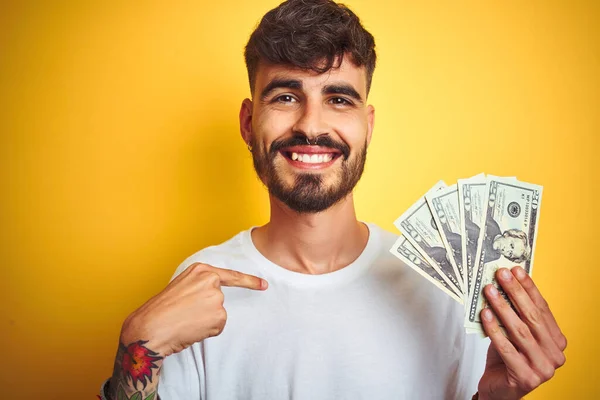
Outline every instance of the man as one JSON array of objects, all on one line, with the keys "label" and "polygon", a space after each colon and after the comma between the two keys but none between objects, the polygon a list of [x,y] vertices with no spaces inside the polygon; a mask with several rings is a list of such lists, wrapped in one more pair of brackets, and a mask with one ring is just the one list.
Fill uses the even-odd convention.
[{"label": "man", "polygon": [[290,0],[267,13],[252,35],[245,50],[252,97],[243,101],[240,112],[241,135],[252,153],[255,169],[270,192],[271,215],[268,224],[241,233],[223,244],[205,249],[183,261],[170,284],[129,316],[123,324],[113,377],[103,386],[110,399],[193,399],[469,399],[478,388],[480,399],[517,399],[547,380],[564,361],[565,339],[532,281],[518,269],[498,277],[518,307],[522,320],[488,287],[485,292],[510,335],[505,339],[491,313],[484,312],[485,328],[492,341],[484,370],[486,341],[465,335],[461,325],[462,307],[388,253],[396,237],[372,224],[357,222],[351,192],[361,176],[374,125],[374,108],[366,103],[375,64],[374,40],[349,9],[328,0]]}]

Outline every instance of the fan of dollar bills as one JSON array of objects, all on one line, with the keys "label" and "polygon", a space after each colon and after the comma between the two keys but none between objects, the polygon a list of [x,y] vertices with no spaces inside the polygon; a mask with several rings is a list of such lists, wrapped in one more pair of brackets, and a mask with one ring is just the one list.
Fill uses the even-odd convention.
[{"label": "fan of dollar bills", "polygon": [[487,284],[492,283],[500,289],[494,278],[497,269],[503,267],[510,268],[519,265],[531,275],[543,186],[519,181],[513,177],[500,177],[481,174],[470,178],[458,180],[457,184],[448,186],[442,181],[437,183],[393,223],[403,233],[390,251],[405,263],[455,300],[465,306],[464,325],[468,333],[484,333],[479,316],[486,303],[482,290]]}]

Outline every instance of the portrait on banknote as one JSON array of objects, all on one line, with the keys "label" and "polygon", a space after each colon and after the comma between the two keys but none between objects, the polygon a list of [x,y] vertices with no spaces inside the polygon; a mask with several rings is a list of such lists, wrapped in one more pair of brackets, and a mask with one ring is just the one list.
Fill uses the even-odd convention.
[{"label": "portrait on banknote", "polygon": [[454,272],[449,260],[449,255],[446,249],[442,247],[436,246],[429,246],[428,243],[424,242],[422,244],[422,248],[427,254],[431,258],[436,261],[439,266],[445,273],[453,276]]},{"label": "portrait on banknote", "polygon": [[452,232],[448,230],[449,231],[445,231],[446,238],[449,243],[451,249],[456,260],[461,260],[462,258],[462,249],[461,251],[462,243],[462,239],[460,235],[456,233]]},{"label": "portrait on banknote", "polygon": [[470,215],[466,215],[464,219],[466,238],[466,248],[468,259],[467,264],[472,266],[476,256],[477,248],[477,244],[480,233],[480,229],[479,225],[475,223],[470,219]]},{"label": "portrait on banknote", "polygon": [[484,259],[484,264],[499,259],[502,255],[509,261],[520,263],[529,259],[531,254],[531,248],[528,242],[527,234],[523,231],[519,229],[509,229],[503,232],[501,230],[498,223],[491,217],[486,222],[486,231],[482,245],[483,247],[482,252]]},{"label": "portrait on banknote", "polygon": [[447,283],[442,279],[437,271],[425,260],[419,255],[414,247],[403,238],[401,238],[401,242],[395,246],[396,251],[399,255],[403,257],[409,261],[415,266],[445,287],[448,287]]}]

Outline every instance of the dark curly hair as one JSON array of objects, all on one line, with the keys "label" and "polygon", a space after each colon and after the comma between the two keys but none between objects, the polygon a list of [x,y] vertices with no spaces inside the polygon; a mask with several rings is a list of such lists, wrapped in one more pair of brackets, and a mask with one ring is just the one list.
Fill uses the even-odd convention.
[{"label": "dark curly hair", "polygon": [[376,62],[375,44],[373,36],[363,28],[358,17],[348,8],[331,0],[287,0],[267,13],[251,35],[245,49],[245,58],[251,91],[253,94],[257,69],[260,62],[288,65],[321,73],[340,66],[345,54],[350,54],[352,63],[359,67],[365,66],[367,74],[367,92],[369,91]]}]

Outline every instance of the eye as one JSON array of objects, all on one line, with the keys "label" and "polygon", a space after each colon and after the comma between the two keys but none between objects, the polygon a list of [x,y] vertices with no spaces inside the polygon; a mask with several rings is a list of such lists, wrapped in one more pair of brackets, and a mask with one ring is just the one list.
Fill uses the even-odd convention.
[{"label": "eye", "polygon": [[352,105],[353,103],[347,99],[342,97],[334,97],[330,99],[329,98],[329,102],[332,104],[337,105]]},{"label": "eye", "polygon": [[285,103],[292,103],[297,102],[297,99],[291,95],[287,94],[284,94],[274,98],[274,102]]},{"label": "eye", "polygon": [[514,249],[514,243],[510,243],[512,244],[510,245],[511,249]]}]

